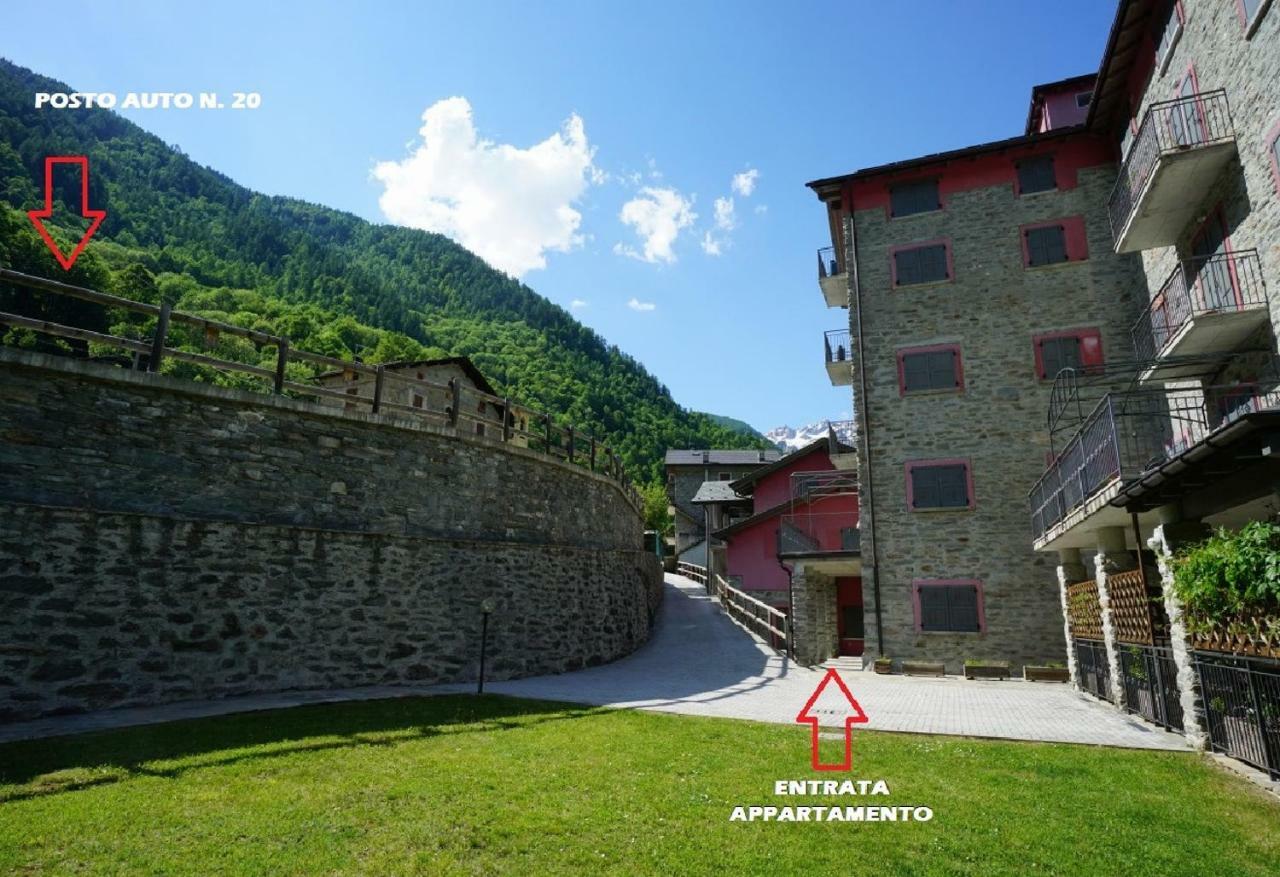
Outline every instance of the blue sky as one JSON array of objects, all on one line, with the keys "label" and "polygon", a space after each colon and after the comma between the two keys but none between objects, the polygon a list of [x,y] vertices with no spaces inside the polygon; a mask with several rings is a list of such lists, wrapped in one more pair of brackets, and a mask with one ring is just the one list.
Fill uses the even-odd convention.
[{"label": "blue sky", "polygon": [[640,2],[260,3],[221,2],[185,12],[160,3],[59,3],[54,38],[48,5],[18,4],[6,10],[0,54],[83,91],[258,91],[263,105],[254,111],[127,111],[125,116],[252,189],[303,198],[366,217],[441,229],[509,271],[643,362],[687,406],[742,418],[760,429],[849,416],[849,391],[830,387],[821,362],[821,332],[844,325],[845,313],[824,308],[815,277],[815,249],[828,242],[824,212],[803,182],[863,167],[1021,133],[1031,85],[1096,69],[1114,10],[1115,2],[904,2],[891,3]]}]

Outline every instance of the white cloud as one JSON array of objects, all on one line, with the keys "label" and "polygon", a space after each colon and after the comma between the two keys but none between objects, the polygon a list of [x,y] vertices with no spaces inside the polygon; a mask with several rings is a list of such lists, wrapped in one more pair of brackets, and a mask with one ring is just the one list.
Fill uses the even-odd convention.
[{"label": "white cloud", "polygon": [[731,186],[733,192],[745,198],[750,197],[753,193],[760,175],[758,169],[752,168],[748,170],[734,175],[732,179]]},{"label": "white cloud", "polygon": [[623,204],[618,218],[634,230],[643,245],[641,250],[619,243],[614,246],[614,252],[652,263],[677,261],[673,246],[681,231],[694,223],[698,215],[692,211],[693,202],[673,188],[643,187],[637,196]]},{"label": "white cloud", "polygon": [[705,233],[700,245],[705,254],[712,256],[720,256],[722,253],[721,246],[721,242],[717,239],[709,231]]},{"label": "white cloud", "polygon": [[627,306],[631,309],[638,312],[650,312],[656,310],[656,304],[652,302],[640,302],[637,298],[633,297],[628,301]]},{"label": "white cloud", "polygon": [[589,306],[588,302],[584,300],[574,298],[569,305],[572,310],[578,310],[583,309]]},{"label": "white cloud", "polygon": [[582,118],[572,114],[557,133],[526,149],[480,139],[473,124],[471,104],[464,97],[452,97],[433,104],[423,112],[419,139],[404,160],[377,162],[372,175],[386,187],[378,202],[385,217],[393,223],[448,235],[496,267],[517,277],[546,266],[547,251],[567,252],[582,244],[580,212],[574,208],[591,183],[604,179],[593,163],[594,151],[587,139]]},{"label": "white cloud", "polygon": [[714,202],[714,215],[717,228],[726,231],[732,231],[737,225],[734,200],[730,198],[716,198]]},{"label": "white cloud", "polygon": [[758,215],[762,215],[767,213],[768,207],[766,204],[760,204],[753,207],[753,212]]}]

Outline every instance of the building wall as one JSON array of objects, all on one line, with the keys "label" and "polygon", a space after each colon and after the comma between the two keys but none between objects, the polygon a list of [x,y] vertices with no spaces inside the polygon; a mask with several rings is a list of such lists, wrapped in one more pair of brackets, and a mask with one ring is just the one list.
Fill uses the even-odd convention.
[{"label": "building wall", "polygon": [[[777,553],[777,535],[782,519],[780,514],[763,520],[728,537],[727,541],[727,573],[740,578],[740,589],[751,591],[767,591],[773,594],[786,594],[790,580],[786,569],[779,563]],[[813,503],[798,503],[795,514],[803,521],[806,512],[810,511],[815,515],[813,533],[821,539],[823,545],[839,545],[840,529],[858,525],[858,495],[843,495],[823,498]]]},{"label": "building wall", "polygon": [[602,475],[411,417],[375,416],[3,348],[0,352],[0,704],[0,721],[68,711],[286,689],[475,679],[481,599],[496,599],[489,644],[493,679],[560,671],[616,659],[646,641],[662,590],[658,559],[642,549],[642,511],[622,488]]},{"label": "building wall", "polygon": [[792,487],[791,482],[791,475],[798,472],[816,472],[831,471],[835,469],[826,451],[817,451],[799,458],[778,470],[762,478],[755,484],[752,496],[753,502],[753,514],[758,514],[790,500]]},{"label": "building wall", "polygon": [[[874,583],[878,580],[882,603],[884,651],[893,657],[943,659],[954,672],[965,658],[1007,659],[1015,664],[1065,658],[1055,573],[1047,560],[1032,553],[1027,493],[1043,471],[1048,444],[1045,421],[1051,382],[1036,377],[1032,335],[1070,328],[1100,328],[1106,355],[1129,349],[1128,330],[1138,311],[1142,273],[1137,258],[1113,256],[1105,202],[1115,177],[1115,167],[1098,159],[1107,152],[1083,134],[1078,142],[1056,140],[1035,149],[1063,150],[1079,166],[1072,169],[1075,186],[1018,198],[1014,193],[1012,155],[1002,156],[1003,172],[985,158],[981,174],[962,161],[954,172],[970,185],[945,184],[953,170],[942,168],[945,210],[889,220],[882,202],[854,200],[865,351],[854,350],[854,392],[857,396],[861,369],[866,368],[867,398],[854,401],[871,449],[871,471],[863,454],[859,475],[863,488],[873,476],[875,507],[869,511],[878,567],[863,566],[868,644],[875,644]],[[987,630],[981,634],[917,633],[912,595],[913,581],[975,579],[982,582]],[[974,481],[975,507],[968,510],[908,511],[905,465],[913,460],[966,458]],[[959,344],[965,385],[962,391],[900,396],[896,350],[902,347]],[[1023,269],[1019,226],[1078,215],[1084,217],[1089,259],[1037,269]],[[889,252],[894,245],[949,238],[955,279],[941,284],[890,289]],[[870,557],[871,542],[864,524],[863,556]],[[875,189],[875,181],[860,185],[863,192]]]},{"label": "building wall", "polygon": [[[1265,140],[1280,124],[1280,7],[1268,8],[1252,36],[1246,38],[1236,3],[1184,0],[1184,27],[1163,72],[1154,67],[1154,43],[1146,45],[1147,63],[1139,65],[1131,83],[1134,123],[1139,124],[1151,103],[1173,99],[1184,76],[1193,67],[1199,92],[1225,89],[1238,147],[1237,157],[1223,170],[1197,212],[1197,218],[1220,206],[1233,250],[1258,249],[1263,278],[1268,287],[1273,326],[1280,324],[1280,198],[1277,193],[1278,182]],[[1190,242],[1200,226],[1194,222],[1183,230],[1176,245],[1142,252],[1149,296],[1155,296],[1180,259],[1190,255]],[[1272,331],[1261,341],[1271,350],[1277,349]]]},{"label": "building wall", "polygon": [[1077,97],[1080,93],[1090,91],[1091,85],[1084,85],[1045,95],[1040,128],[1040,132],[1082,124],[1087,116],[1088,106],[1080,107],[1077,103]]},{"label": "building wall", "polygon": [[702,506],[693,504],[691,500],[705,481],[717,479],[721,473],[730,473],[732,480],[743,476],[763,464],[757,462],[747,465],[710,464],[691,466],[680,466],[670,465],[666,466],[668,499],[675,510],[675,520],[677,553],[683,554],[687,548],[705,536],[705,514]]}]

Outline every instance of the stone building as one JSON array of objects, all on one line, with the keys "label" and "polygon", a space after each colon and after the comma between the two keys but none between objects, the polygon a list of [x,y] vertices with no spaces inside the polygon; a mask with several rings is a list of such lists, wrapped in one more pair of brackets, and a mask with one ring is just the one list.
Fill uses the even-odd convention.
[{"label": "stone building", "polygon": [[[468,357],[459,356],[444,358],[383,363],[384,376],[383,401],[407,411],[446,412],[452,403],[451,380],[461,384],[460,409],[462,421],[470,421],[470,429],[479,437],[501,438],[504,406],[490,397],[499,395]],[[320,386],[367,400],[373,399],[376,377],[368,372],[335,370],[317,376],[316,381]],[[513,409],[511,442],[527,447],[528,416]],[[320,403],[352,410],[367,404],[353,401],[344,403],[332,397],[320,397]]]},{"label": "stone building", "polygon": [[668,449],[665,456],[666,489],[670,512],[674,518],[676,539],[675,550],[679,560],[706,567],[708,557],[706,547],[706,507],[692,503],[693,499],[705,481],[733,481],[764,464],[778,460],[782,452],[775,450],[726,450]]},{"label": "stone building", "polygon": [[955,673],[966,658],[1004,660],[1019,665],[1063,660],[1065,649],[1053,563],[1031,550],[1025,511],[1027,489],[1039,478],[1049,446],[1044,419],[1057,374],[1063,367],[1101,368],[1105,356],[1128,347],[1128,329],[1140,309],[1142,272],[1138,258],[1112,251],[1107,202],[1118,172],[1114,143],[1081,122],[1091,100],[1091,75],[1035,87],[1025,132],[1012,138],[861,170],[809,183],[827,209],[833,248],[820,253],[820,286],[828,306],[847,309],[848,323],[824,337],[824,358],[831,383],[851,386],[858,423],[865,626],[868,651],[898,659],[942,661]]}]

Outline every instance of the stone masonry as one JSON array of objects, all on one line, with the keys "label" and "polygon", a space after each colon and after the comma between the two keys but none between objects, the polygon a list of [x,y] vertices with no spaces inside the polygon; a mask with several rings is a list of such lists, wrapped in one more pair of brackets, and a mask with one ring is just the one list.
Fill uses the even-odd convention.
[{"label": "stone masonry", "polygon": [[493,597],[487,672],[496,679],[564,671],[616,659],[646,641],[662,590],[657,559],[641,550],[642,516],[628,495],[605,476],[415,419],[336,411],[322,406],[3,349],[0,366],[0,721],[64,712],[297,688],[472,680],[477,672],[481,600]]}]

